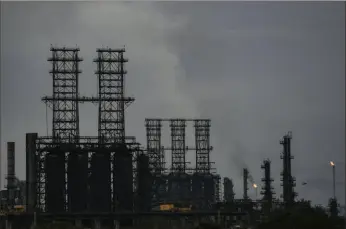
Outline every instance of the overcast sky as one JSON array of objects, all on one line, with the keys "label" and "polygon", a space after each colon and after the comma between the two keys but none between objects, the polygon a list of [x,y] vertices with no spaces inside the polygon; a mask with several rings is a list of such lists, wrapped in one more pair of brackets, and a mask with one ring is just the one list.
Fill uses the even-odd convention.
[{"label": "overcast sky", "polygon": [[[200,3],[196,2],[157,3],[65,2],[2,2],[1,15],[1,134],[2,174],[5,174],[6,141],[16,141],[16,171],[20,179],[25,179],[25,132],[37,132],[41,135],[46,135],[46,108],[39,97],[52,94],[52,78],[48,73],[50,65],[46,60],[50,55],[50,45],[79,46],[84,60],[81,65],[80,88],[81,95],[96,95],[97,79],[93,72],[97,67],[92,61],[96,54],[96,48],[109,46],[116,48],[126,46],[129,61],[127,65],[126,94],[136,97],[136,101],[126,110],[127,135],[134,135],[140,143],[145,144],[144,119],[150,117],[171,117],[212,118],[211,136],[214,149],[212,156],[218,172],[233,179],[237,196],[242,197],[241,171],[244,166],[248,167],[256,182],[260,182],[264,172],[259,169],[263,159],[270,158],[272,162],[272,174],[277,195],[281,194],[280,175],[282,168],[280,139],[288,131],[293,131],[292,152],[295,158],[292,163],[293,174],[297,180],[297,190],[300,198],[308,198],[317,204],[326,204],[332,193],[332,171],[328,164],[330,160],[336,161],[337,169],[337,196],[344,204],[345,198],[345,163],[345,10],[343,2],[273,2],[261,3],[239,2]],[[80,104],[80,127],[82,135],[97,135],[97,106],[90,104]],[[169,133],[167,125],[164,132],[164,142],[168,144]],[[48,128],[50,133],[52,112],[48,109],[49,123]],[[189,129],[188,142],[192,145],[193,137]],[[194,165],[192,151],[187,157]],[[254,198],[254,191],[250,190],[249,194]],[[308,182],[306,186],[300,185],[304,181]]]}]

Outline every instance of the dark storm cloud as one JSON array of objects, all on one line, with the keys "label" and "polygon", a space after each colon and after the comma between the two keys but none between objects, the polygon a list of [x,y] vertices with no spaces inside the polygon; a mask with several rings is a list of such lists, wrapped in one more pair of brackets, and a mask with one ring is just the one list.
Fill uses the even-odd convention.
[{"label": "dark storm cloud", "polygon": [[[169,37],[170,43],[170,51],[178,56],[186,74],[184,89],[194,99],[202,115],[212,117],[212,131],[215,146],[214,155],[219,171],[234,178],[238,195],[242,192],[240,172],[242,167],[249,167],[257,183],[261,179],[260,162],[265,158],[271,158],[277,194],[281,189],[279,185],[281,165],[279,139],[289,130],[293,131],[292,152],[295,157],[293,164],[293,172],[297,179],[297,190],[302,197],[309,197],[316,203],[325,203],[330,195],[331,179],[328,164],[329,159],[339,161],[337,176],[338,183],[337,188],[338,197],[343,201],[344,185],[344,140],[345,136],[344,123],[344,96],[345,30],[344,9],[341,3],[305,3],[301,2],[291,3],[272,2],[260,3],[239,2],[217,3],[194,3],[162,3],[155,5],[170,18],[183,20],[185,26],[171,32]],[[301,180],[314,179],[321,181],[318,186],[309,188],[300,186]]]},{"label": "dark storm cloud", "polygon": [[[145,142],[144,117],[172,117],[176,116],[212,118],[212,142],[215,149],[212,156],[221,175],[233,177],[237,196],[242,196],[241,178],[242,168],[247,166],[257,183],[261,177],[260,164],[264,158],[271,158],[276,191],[279,195],[281,191],[279,174],[282,168],[280,159],[281,147],[278,140],[289,130],[293,131],[292,152],[295,157],[292,170],[297,179],[297,189],[301,197],[307,197],[315,203],[325,203],[330,195],[331,173],[328,161],[333,160],[337,162],[338,197],[344,202],[344,142],[345,136],[344,89],[344,49],[344,9],[342,3],[301,2],[289,3],[242,3],[238,2],[202,3],[185,2],[177,3],[71,3],[5,3],[1,13],[2,109],[2,153],[6,141],[15,140],[18,146],[17,171],[24,178],[24,132],[38,132],[42,135],[46,134],[44,106],[39,102],[40,96],[51,93],[51,78],[48,74],[49,66],[46,60],[49,54],[49,44],[73,46],[77,43],[81,48],[81,54],[85,60],[82,64],[81,94],[96,94],[96,78],[93,74],[95,67],[91,62],[96,48],[105,45],[116,47],[126,45],[130,61],[128,65],[127,92],[137,98],[136,102],[128,108],[126,119],[128,126],[128,135],[135,135],[141,143]],[[91,105],[81,105],[81,133],[87,135],[95,134],[97,126],[97,109]],[[312,185],[302,186],[301,181],[311,181]],[[188,158],[193,161],[193,154]],[[250,195],[255,195],[252,189]]]}]

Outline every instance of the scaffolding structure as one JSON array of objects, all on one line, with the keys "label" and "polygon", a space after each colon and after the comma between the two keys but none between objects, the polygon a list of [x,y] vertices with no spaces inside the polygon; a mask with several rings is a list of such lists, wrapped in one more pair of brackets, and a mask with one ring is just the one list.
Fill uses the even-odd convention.
[{"label": "scaffolding structure", "polygon": [[145,122],[147,141],[147,153],[149,157],[149,168],[152,173],[152,180],[146,182],[151,183],[152,188],[149,203],[151,200],[154,204],[161,202],[165,198],[165,194],[167,190],[166,180],[162,178],[165,170],[165,160],[164,149],[161,144],[161,137],[162,121],[159,119],[146,119]]},{"label": "scaffolding structure", "polygon": [[292,132],[288,132],[287,134],[283,136],[283,138],[280,142],[280,143],[283,147],[283,152],[281,156],[281,159],[283,159],[283,170],[281,174],[282,176],[282,180],[281,178],[283,189],[283,196],[282,194],[283,200],[285,205],[289,207],[290,205],[291,207],[294,202],[294,201],[296,194],[294,191],[295,183],[295,178],[292,176],[291,171],[291,161],[294,157],[291,154],[291,146]]},{"label": "scaffolding structure", "polygon": [[145,122],[147,141],[147,151],[150,156],[150,166],[152,170],[155,174],[162,174],[165,168],[165,160],[164,149],[161,145],[161,137],[162,121],[159,119],[146,119]]},{"label": "scaffolding structure", "polygon": [[171,163],[171,172],[177,174],[182,174],[186,172],[186,147],[185,138],[186,120],[182,119],[171,119],[170,121],[171,135],[171,158],[172,156]]},{"label": "scaffolding structure", "polygon": [[217,174],[213,176],[214,178],[214,179],[215,185],[214,183],[215,191],[215,202],[220,202],[221,198],[221,176],[218,174]]},{"label": "scaffolding structure", "polygon": [[[122,172],[115,167],[122,167],[126,161],[125,157],[131,157],[124,147],[125,143],[125,107],[133,102],[135,98],[127,97],[126,98],[124,93],[125,87],[124,82],[127,72],[125,69],[125,63],[129,61],[124,56],[125,49],[100,48],[96,50],[97,52],[97,57],[93,60],[97,65],[97,69],[95,72],[98,78],[98,95],[99,99],[98,126],[98,134],[100,145],[108,141],[111,143],[115,143],[123,146],[123,149],[119,148],[118,150],[109,152],[111,178],[111,196],[114,206],[112,206],[113,211],[117,208],[116,203],[120,202],[122,197],[121,190],[120,191],[122,185],[129,187],[129,183],[124,184],[122,177],[117,177],[117,173]],[[122,156],[119,155],[121,150]],[[126,174],[122,174],[123,177]]]},{"label": "scaffolding structure", "polygon": [[[45,212],[54,211],[72,212],[75,208],[71,202],[73,198],[71,193],[72,183],[67,181],[72,178],[71,172],[76,173],[68,167],[71,162],[70,167],[79,166],[82,161],[78,161],[74,156],[87,157],[86,173],[85,177],[91,177],[98,182],[99,178],[110,177],[109,182],[105,179],[110,185],[109,210],[114,211],[125,205],[127,209],[132,208],[132,195],[135,190],[135,178],[133,171],[133,164],[135,164],[137,153],[143,151],[134,138],[125,136],[125,109],[135,98],[126,97],[124,91],[124,79],[126,72],[123,64],[128,61],[124,57],[125,49],[97,49],[98,56],[93,60],[98,64],[95,73],[98,77],[98,97],[79,96],[78,88],[79,64],[82,59],[79,55],[79,48],[64,48],[51,47],[52,57],[47,60],[52,62],[53,90],[53,96],[43,96],[42,100],[53,109],[52,136],[36,137],[34,143],[27,142],[35,151],[35,157],[28,160],[28,164],[27,179],[32,181],[32,186],[29,190],[28,197],[35,200],[30,203],[29,209]],[[79,136],[79,114],[78,103],[91,102],[99,105],[98,124],[98,136]],[[86,189],[88,200],[84,210],[95,210],[91,201],[91,179],[84,181],[89,182]],[[98,178],[94,176],[100,169],[110,167],[110,171]],[[63,192],[63,200],[51,198],[52,194],[47,193],[47,190],[55,190],[54,193],[59,196]],[[54,185],[54,179],[64,180],[64,185]],[[99,159],[92,159],[101,154],[104,156],[104,164],[100,163]],[[55,163],[57,167],[56,171],[48,168],[50,163]],[[65,163],[59,165],[62,157]],[[32,163],[36,164],[33,168],[29,167]],[[126,164],[127,168],[118,169]],[[128,171],[123,175],[122,170]],[[125,189],[120,193],[119,189]],[[63,175],[59,174],[63,170]]]},{"label": "scaffolding structure", "polygon": [[[38,136],[34,133],[27,134],[27,208],[29,212],[83,212],[87,211],[100,212],[113,212],[121,210],[132,211],[134,202],[139,202],[139,209],[149,209],[149,203],[165,201],[170,196],[175,196],[177,200],[190,201],[193,187],[192,180],[192,174],[198,176],[197,185],[202,193],[201,197],[205,199],[209,205],[220,200],[220,176],[211,172],[210,153],[212,149],[210,145],[210,119],[186,119],[182,118],[158,119],[146,119],[147,141],[147,147],[144,151],[134,137],[125,136],[125,109],[133,102],[135,98],[125,96],[125,64],[128,60],[124,56],[125,49],[115,49],[107,48],[97,49],[97,56],[93,61],[98,65],[95,73],[97,77],[97,96],[80,96],[78,87],[79,83],[78,77],[81,72],[78,64],[83,60],[79,54],[79,48],[51,47],[52,57],[47,59],[52,63],[53,95],[42,97],[42,101],[53,110],[52,127],[52,134],[48,136]],[[98,136],[80,136],[79,127],[79,103],[93,103],[98,105]],[[169,122],[171,134],[171,145],[167,147],[162,146],[161,139],[162,122]],[[186,147],[186,124],[194,122],[195,132],[195,147]],[[192,150],[196,151],[196,168],[188,168],[186,160],[186,153]],[[171,151],[172,163],[167,173],[165,166],[165,151]],[[150,188],[150,196],[144,193]],[[146,199],[139,200],[139,195]]]},{"label": "scaffolding structure", "polygon": [[[65,143],[74,144],[78,143],[79,131],[79,113],[78,98],[79,94],[78,85],[78,79],[81,72],[79,68],[79,64],[83,59],[79,55],[80,48],[52,47],[50,49],[52,56],[47,60],[52,63],[52,69],[50,73],[53,79],[53,93],[52,97],[43,97],[42,99],[46,104],[46,105],[51,107],[53,111],[52,126],[52,141],[58,143]],[[38,192],[39,196],[38,200],[46,202],[47,200],[44,189],[46,188],[46,172],[41,172],[45,165],[46,154],[40,156],[40,160],[38,170],[38,180],[43,181],[38,183],[39,188]],[[68,210],[69,201],[67,188],[68,178],[65,174],[64,183],[64,190],[59,193],[63,192],[64,198],[63,210],[66,211]],[[68,153],[55,151],[51,153],[58,157],[63,157],[64,165],[60,165],[67,175],[68,167]],[[44,194],[44,200],[42,199]]]},{"label": "scaffolding structure", "polygon": [[194,123],[195,131],[195,135],[196,157],[196,172],[204,174],[203,173],[207,174],[211,172],[210,151],[213,149],[210,145],[210,120],[195,120]]},{"label": "scaffolding structure", "polygon": [[[212,173],[210,158],[210,153],[212,149],[210,145],[210,119],[162,118],[152,118],[145,121],[147,136],[147,149],[150,160],[150,166],[153,179],[153,187],[152,202],[155,204],[160,202],[180,200],[189,201],[192,199],[196,202],[209,202],[204,204],[204,206],[220,199],[220,177]],[[191,122],[194,123],[195,132],[195,147],[186,146],[185,135],[187,124]],[[164,121],[169,123],[171,139],[171,146],[162,146],[161,141],[162,128]],[[191,168],[187,167],[186,157],[186,153],[192,150],[196,152],[196,168]],[[164,151],[171,151],[171,165],[168,172],[166,173]]]},{"label": "scaffolding structure", "polygon": [[75,142],[79,135],[79,117],[78,98],[79,94],[78,85],[78,79],[81,72],[79,68],[79,62],[84,61],[79,55],[80,48],[70,48],[62,47],[64,48],[51,47],[52,57],[48,58],[48,61],[52,63],[52,69],[50,72],[53,78],[53,98],[42,98],[46,103],[50,102],[53,110],[52,129],[52,136],[55,141],[63,141],[63,139],[70,143]]},{"label": "scaffolding structure", "polygon": [[97,69],[94,73],[98,75],[98,89],[99,103],[98,126],[98,134],[101,143],[107,140],[116,143],[125,144],[125,107],[134,101],[134,98],[129,97],[125,97],[124,91],[125,89],[124,80],[127,72],[124,65],[128,60],[124,56],[125,49],[116,49],[104,48],[102,49],[97,49],[97,58],[93,59],[96,64],[97,62]]},{"label": "scaffolding structure", "polygon": [[[45,162],[47,153],[53,149],[60,148],[61,152],[74,151],[77,149],[81,151],[94,153],[99,150],[99,142],[97,136],[79,136],[77,144],[59,143],[54,142],[52,136],[41,136],[36,139],[34,139],[36,163],[36,167],[34,168],[37,172],[37,177],[35,177],[36,182],[35,189],[36,196],[35,197],[35,209],[42,212],[47,212],[46,199],[46,173]],[[135,137],[130,137],[126,136],[125,138],[126,144],[134,155],[142,151],[140,144],[136,141]],[[115,151],[119,148],[115,145],[110,143],[104,143],[104,147],[111,151]],[[91,172],[89,169],[89,173]]]}]

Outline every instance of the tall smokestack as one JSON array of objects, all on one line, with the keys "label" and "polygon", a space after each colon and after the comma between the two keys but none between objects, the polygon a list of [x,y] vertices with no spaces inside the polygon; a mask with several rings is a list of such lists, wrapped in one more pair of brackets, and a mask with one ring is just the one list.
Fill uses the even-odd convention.
[{"label": "tall smokestack", "polygon": [[291,159],[292,161],[293,157],[291,154],[291,148],[292,132],[288,132],[283,138],[280,142],[281,145],[283,145],[283,152],[281,156],[281,159],[283,159],[283,170],[281,174],[283,183],[282,182],[283,190],[283,200],[286,205],[286,206],[290,206],[293,204],[296,193],[295,193],[293,188],[295,187],[295,178],[292,176],[291,171]]},{"label": "tall smokestack", "polygon": [[262,165],[261,167],[264,171],[264,177],[262,180],[264,183],[261,193],[263,196],[263,200],[264,200],[263,204],[263,208],[266,213],[268,213],[271,211],[272,207],[273,194],[275,194],[273,191],[272,185],[273,180],[271,177],[271,162],[268,158],[267,160],[264,160]]},{"label": "tall smokestack", "polygon": [[249,174],[247,169],[245,167],[243,170],[243,199],[246,200],[248,199],[248,192],[247,194],[248,188],[248,178]]},{"label": "tall smokestack", "polygon": [[14,193],[15,195],[15,143],[13,142],[8,142],[7,145],[7,180],[8,200],[8,204],[11,208],[15,203],[15,198]]},{"label": "tall smokestack", "polygon": [[36,205],[37,201],[36,182],[36,159],[35,154],[37,149],[36,148],[36,140],[39,134],[35,133],[27,133],[26,136],[26,199],[26,208],[27,212],[33,213],[35,210]]}]

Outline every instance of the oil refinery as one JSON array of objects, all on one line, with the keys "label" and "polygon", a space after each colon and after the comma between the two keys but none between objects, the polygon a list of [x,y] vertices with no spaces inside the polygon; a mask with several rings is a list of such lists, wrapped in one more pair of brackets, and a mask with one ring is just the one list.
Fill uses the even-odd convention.
[{"label": "oil refinery", "polygon": [[[282,200],[274,197],[271,174],[271,161],[266,158],[261,166],[263,170],[263,187],[257,195],[259,187],[253,180],[247,168],[243,169],[243,198],[235,200],[234,185],[232,179],[228,177],[221,178],[209,157],[213,149],[210,139],[211,120],[191,117],[177,117],[143,118],[146,131],[146,146],[136,141],[136,137],[125,135],[125,110],[136,99],[125,95],[126,59],[124,49],[101,48],[96,50],[95,61],[98,90],[98,96],[80,96],[79,86],[80,62],[84,60],[79,55],[80,48],[50,47],[51,57],[47,60],[52,63],[51,73],[53,81],[53,95],[43,97],[42,101],[53,110],[52,131],[50,136],[40,136],[36,133],[26,133],[26,181],[20,181],[15,176],[15,142],[7,142],[8,165],[6,190],[1,191],[1,217],[6,220],[6,228],[26,228],[22,225],[35,225],[48,219],[72,221],[78,226],[84,225],[97,229],[106,226],[116,228],[144,223],[147,217],[187,218],[193,223],[204,221],[221,222],[229,227],[237,225],[253,225],[262,220],[275,208],[288,208],[294,204],[296,194],[294,190],[296,180],[292,175],[291,162],[293,158],[291,151],[292,132],[288,132],[279,143],[284,147],[281,157],[283,162],[282,179],[283,193]],[[81,136],[79,129],[79,103],[93,103],[98,105],[98,136]],[[186,128],[189,124],[194,128],[194,145],[186,145]],[[162,145],[162,135],[164,124],[168,124],[170,131],[170,145]],[[251,200],[248,195],[249,184],[256,189],[256,196],[262,194],[261,200]],[[189,167],[185,157],[188,152],[195,154],[195,167]],[[166,152],[171,156],[171,164],[166,166]],[[14,217],[24,217],[20,220]]]}]

